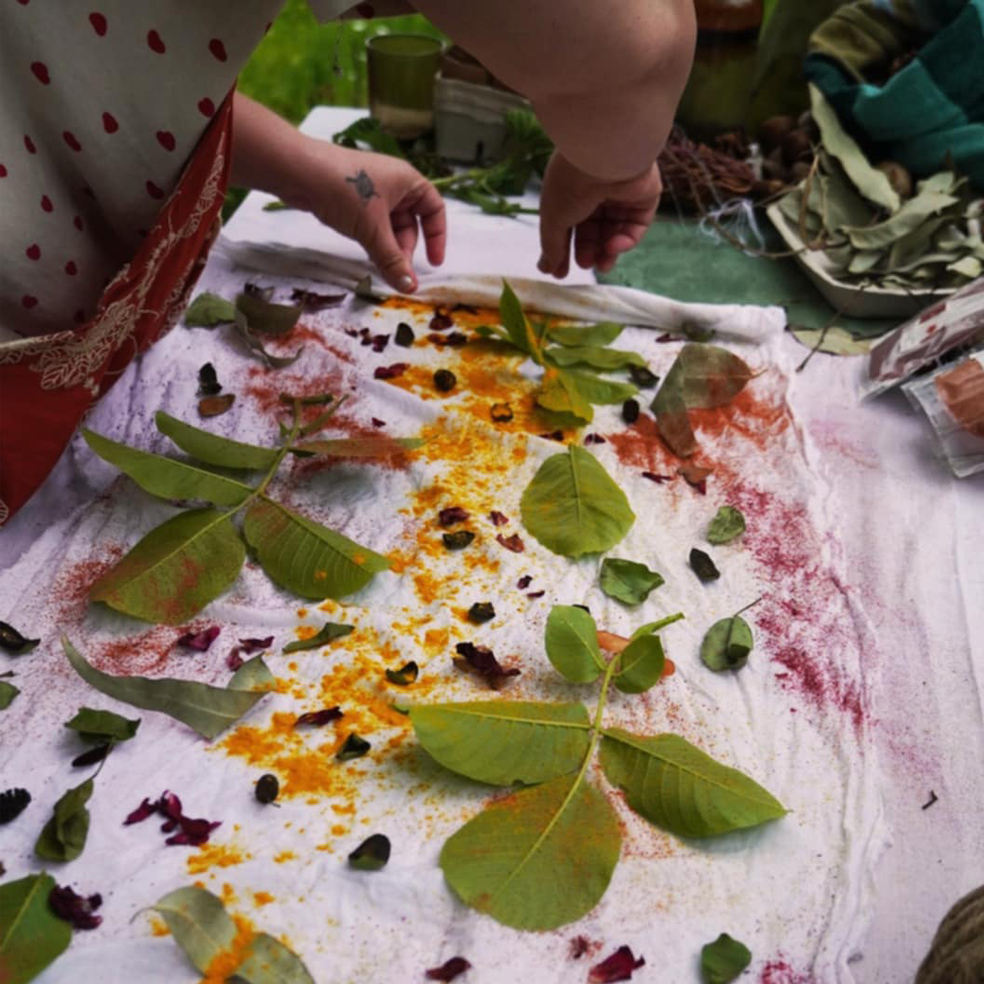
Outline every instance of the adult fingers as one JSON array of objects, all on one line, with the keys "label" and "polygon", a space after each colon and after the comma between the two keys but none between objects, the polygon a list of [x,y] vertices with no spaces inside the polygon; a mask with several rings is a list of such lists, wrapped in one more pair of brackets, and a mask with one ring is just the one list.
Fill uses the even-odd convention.
[{"label": "adult fingers", "polygon": [[389,215],[378,215],[370,219],[368,215],[356,231],[355,238],[359,241],[385,281],[396,290],[403,292],[411,292],[416,289],[417,281],[408,255],[398,239]]},{"label": "adult fingers", "polygon": [[436,267],[444,262],[447,236],[445,207],[443,198],[429,181],[421,186],[413,211],[420,222],[420,226],[424,236],[427,260]]}]

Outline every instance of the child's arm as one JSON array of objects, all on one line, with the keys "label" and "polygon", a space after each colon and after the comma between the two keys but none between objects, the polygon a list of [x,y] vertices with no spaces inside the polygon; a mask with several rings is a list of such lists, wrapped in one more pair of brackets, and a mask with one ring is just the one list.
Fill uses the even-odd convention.
[{"label": "child's arm", "polygon": [[232,184],[272,193],[291,206],[312,212],[323,222],[362,245],[388,284],[406,293],[416,289],[417,281],[411,262],[418,237],[418,225],[423,232],[428,261],[436,266],[444,260],[446,234],[444,202],[434,187],[408,163],[389,156],[352,150],[304,135],[281,117],[240,93],[234,96]]}]

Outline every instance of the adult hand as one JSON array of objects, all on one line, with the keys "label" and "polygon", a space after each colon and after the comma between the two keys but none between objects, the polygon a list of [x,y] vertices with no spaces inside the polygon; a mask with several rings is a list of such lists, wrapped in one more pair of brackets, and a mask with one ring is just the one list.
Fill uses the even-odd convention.
[{"label": "adult hand", "polygon": [[444,258],[446,242],[446,219],[443,199],[431,183],[409,164],[391,156],[342,148],[326,141],[309,139],[293,194],[284,197],[288,204],[310,211],[323,222],[342,234],[360,242],[388,285],[402,292],[412,292],[418,285],[412,261],[420,231],[423,235],[427,259],[433,265],[440,265]]},{"label": "adult hand", "polygon": [[641,174],[626,180],[612,181],[596,178],[579,170],[559,152],[555,152],[548,164],[544,177],[540,211],[541,258],[538,265],[541,271],[562,279],[569,272],[571,243],[573,237],[575,259],[579,266],[606,271],[611,269],[619,255],[635,247],[652,221],[663,188],[658,167],[655,162]]}]

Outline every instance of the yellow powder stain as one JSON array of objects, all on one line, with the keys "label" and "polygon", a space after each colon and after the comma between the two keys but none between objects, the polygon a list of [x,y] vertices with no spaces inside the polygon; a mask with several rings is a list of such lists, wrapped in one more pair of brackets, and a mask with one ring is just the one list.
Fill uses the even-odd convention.
[{"label": "yellow powder stain", "polygon": [[254,904],[259,907],[269,904],[275,901],[275,897],[264,891],[260,891],[253,893]]},{"label": "yellow powder stain", "polygon": [[223,903],[228,906],[236,901],[236,895],[233,886],[229,883],[223,883],[220,894]]},{"label": "yellow powder stain", "polygon": [[150,918],[150,924],[152,935],[156,937],[162,937],[170,935],[170,931],[163,920],[156,916],[152,915]]},{"label": "yellow powder stain", "polygon": [[332,804],[331,810],[339,815],[353,815],[355,811],[354,804]]},{"label": "yellow powder stain", "polygon": [[306,608],[301,607],[296,610],[296,613],[299,618],[303,618],[307,616],[308,612]]},{"label": "yellow powder stain", "polygon": [[342,836],[348,833],[349,828],[347,826],[340,824],[335,824],[330,829],[331,833],[335,836]]},{"label": "yellow powder stain", "polygon": [[295,628],[295,634],[299,640],[308,640],[316,635],[318,631],[314,626],[309,626],[303,625]]},{"label": "yellow powder stain", "polygon": [[444,651],[449,645],[450,634],[449,629],[445,628],[439,629],[429,629],[424,634],[424,643],[430,649]]},{"label": "yellow powder stain", "polygon": [[319,610],[326,613],[334,611],[340,607],[337,602],[331,599],[327,599],[318,606]]},{"label": "yellow powder stain", "polygon": [[191,874],[200,874],[214,867],[224,868],[240,864],[252,856],[232,845],[207,843],[200,848],[197,853],[189,856],[186,861],[187,870]]},{"label": "yellow powder stain", "polygon": [[216,955],[209,964],[199,984],[224,984],[235,972],[242,963],[247,954],[249,945],[255,933],[251,924],[244,917],[234,914],[232,918],[236,926],[236,934],[229,948]]},{"label": "yellow powder stain", "polygon": [[273,860],[278,864],[287,862],[288,861],[297,858],[294,852],[290,850],[285,850],[275,855]]}]

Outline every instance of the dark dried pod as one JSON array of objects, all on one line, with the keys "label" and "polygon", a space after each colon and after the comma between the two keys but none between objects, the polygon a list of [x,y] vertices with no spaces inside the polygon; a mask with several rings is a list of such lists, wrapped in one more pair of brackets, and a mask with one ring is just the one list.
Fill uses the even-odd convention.
[{"label": "dark dried pod", "polygon": [[411,347],[415,339],[415,334],[411,326],[405,322],[400,322],[397,327],[394,340],[395,344],[404,347]]},{"label": "dark dried pod", "polygon": [[72,767],[83,767],[95,764],[103,760],[111,750],[112,742],[107,742],[93,747],[75,757],[71,763]]},{"label": "dark dried pod", "polygon": [[370,743],[354,732],[349,734],[342,746],[336,754],[336,758],[340,761],[345,761],[364,756],[370,751],[371,747]]},{"label": "dark dried pod", "polygon": [[629,365],[629,376],[635,384],[642,388],[654,388],[659,381],[660,377],[652,372],[647,366]]},{"label": "dark dried pod", "polygon": [[0,792],[0,824],[10,823],[31,803],[31,794],[24,788],[12,788]]},{"label": "dark dried pod", "polygon": [[714,580],[720,577],[720,573],[710,556],[705,552],[697,548],[695,548],[690,551],[689,560],[690,565],[699,579],[703,582]]},{"label": "dark dried pod", "polygon": [[389,682],[399,686],[408,686],[417,680],[419,673],[419,669],[418,664],[414,661],[408,661],[398,670],[386,669],[385,674],[386,678]]},{"label": "dark dried pod", "polygon": [[218,383],[216,371],[212,363],[208,362],[201,366],[198,372],[198,377],[199,383],[198,394],[203,397],[214,396],[218,395],[222,391],[222,386]]},{"label": "dark dried pod", "polygon": [[388,861],[391,853],[391,845],[388,837],[382,834],[372,834],[348,855],[349,866],[357,870],[368,871],[374,871],[382,869]]},{"label": "dark dried pod", "polygon": [[782,139],[782,152],[784,162],[789,166],[798,161],[809,161],[813,156],[813,145],[809,135],[802,130],[793,130]]},{"label": "dark dried pod", "polygon": [[510,422],[513,418],[513,413],[508,403],[496,403],[491,406],[490,411],[490,415],[493,422]]},{"label": "dark dried pod", "polygon": [[495,617],[494,605],[490,602],[476,602],[469,608],[467,616],[470,621],[476,624],[481,624],[489,621]]},{"label": "dark dried pod", "polygon": [[765,156],[762,163],[762,173],[764,178],[768,179],[786,181],[787,175],[787,169],[783,159],[782,148],[776,147]]},{"label": "dark dried pod", "polygon": [[637,400],[630,398],[625,401],[622,406],[622,419],[627,424],[632,424],[636,422],[640,413],[640,405]]},{"label": "dark dried pod", "polygon": [[275,775],[268,773],[261,776],[255,785],[254,794],[257,801],[264,805],[273,803],[277,798],[279,794],[279,781]]},{"label": "dark dried pod", "polygon": [[465,530],[461,530],[450,533],[446,533],[442,535],[442,539],[446,548],[450,550],[457,550],[462,549],[471,544],[475,537],[473,532]]},{"label": "dark dried pod", "polygon": [[22,655],[31,651],[39,645],[41,640],[27,638],[11,625],[0,620],[0,649],[12,655]]},{"label": "dark dried pod", "polygon": [[449,392],[454,389],[457,383],[457,379],[454,373],[446,369],[440,369],[434,372],[433,377],[435,388],[441,392]]}]

